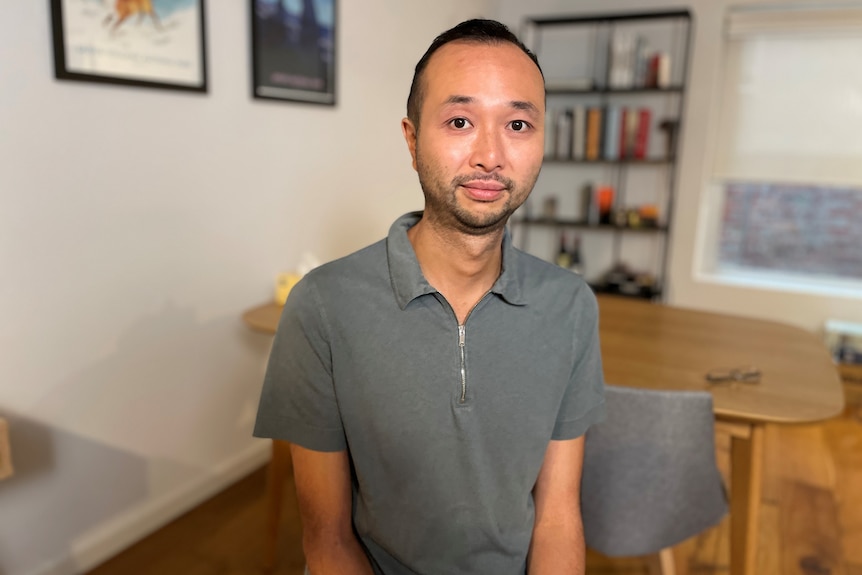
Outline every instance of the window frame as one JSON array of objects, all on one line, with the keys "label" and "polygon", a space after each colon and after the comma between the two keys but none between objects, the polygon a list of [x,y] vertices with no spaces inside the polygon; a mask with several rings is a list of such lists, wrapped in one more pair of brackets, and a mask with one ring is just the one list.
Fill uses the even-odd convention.
[{"label": "window frame", "polygon": [[[733,88],[727,84],[739,77],[729,78],[731,64],[730,55],[734,42],[740,39],[729,29],[738,13],[754,14],[754,23],[768,30],[771,25],[770,18],[774,16],[802,29],[808,25],[810,10],[835,16],[835,8],[812,5],[798,11],[796,5],[769,6],[728,6],[722,32],[715,86],[717,94],[709,128],[710,144],[707,148],[702,177],[701,196],[697,218],[693,270],[695,279],[699,282],[768,290],[862,299],[862,277],[853,278],[742,267],[730,270],[720,264],[721,239],[727,185],[743,180],[719,172],[719,156],[727,153],[720,147],[727,144],[721,139],[725,132],[723,126],[729,94]],[[855,32],[862,38],[862,7],[852,10],[854,19],[843,16]],[[760,178],[744,178],[745,183],[802,184],[798,181],[776,181]],[[809,185],[830,186],[843,185],[834,181],[809,181]],[[844,183],[846,187],[862,189],[862,182]],[[842,25],[834,28],[846,33],[848,26]],[[753,33],[750,27],[745,29],[745,33]],[[834,18],[826,22],[837,22]]]}]

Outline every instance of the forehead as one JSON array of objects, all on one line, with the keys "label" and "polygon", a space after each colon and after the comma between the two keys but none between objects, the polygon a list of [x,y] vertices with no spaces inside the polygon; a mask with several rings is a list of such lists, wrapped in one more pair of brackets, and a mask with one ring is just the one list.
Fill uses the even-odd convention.
[{"label": "forehead", "polygon": [[454,95],[460,95],[481,99],[493,99],[530,101],[539,107],[544,101],[544,83],[538,67],[518,46],[508,42],[490,44],[464,41],[455,41],[441,47],[430,59],[424,75],[425,105],[433,105]]}]

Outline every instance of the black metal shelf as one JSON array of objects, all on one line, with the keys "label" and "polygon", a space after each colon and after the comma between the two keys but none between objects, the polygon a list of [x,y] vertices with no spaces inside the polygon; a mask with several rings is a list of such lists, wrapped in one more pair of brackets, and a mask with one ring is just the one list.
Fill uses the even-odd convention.
[{"label": "black metal shelf", "polygon": [[662,233],[666,233],[668,230],[667,226],[662,225],[646,226],[620,226],[613,224],[594,224],[583,220],[567,219],[545,218],[518,218],[511,222],[516,225],[530,225],[583,228],[607,231],[644,232]]},{"label": "black metal shelf", "polygon": [[[653,108],[677,123],[666,135],[668,148],[656,148],[653,152],[667,157],[595,159],[561,159],[550,157],[544,159],[544,165],[555,171],[570,166],[597,166],[601,170],[578,174],[582,180],[601,172],[615,190],[614,205],[624,208],[627,204],[626,189],[628,177],[636,170],[656,170],[655,175],[666,175],[666,180],[655,181],[656,201],[662,202],[663,221],[661,225],[629,227],[610,224],[591,224],[581,219],[529,217],[512,218],[513,229],[521,223],[522,249],[527,249],[531,227],[543,226],[551,233],[562,234],[565,228],[577,228],[596,235],[595,241],[612,241],[612,258],[609,273],[622,263],[622,244],[637,240],[633,236],[640,235],[647,242],[660,241],[660,254],[657,268],[641,269],[641,273],[652,276],[651,282],[633,276],[621,282],[610,275],[595,278],[591,287],[598,293],[660,301],[664,294],[668,279],[668,253],[677,184],[676,167],[681,127],[685,117],[685,97],[694,18],[690,10],[673,8],[648,12],[644,11],[596,13],[576,15],[554,14],[525,18],[522,30],[531,48],[539,56],[545,31],[571,27],[595,30],[586,49],[593,55],[580,68],[549,82],[546,88],[549,106],[627,106],[638,103]],[[662,20],[667,21],[671,35],[667,49],[679,67],[670,84],[662,87],[640,85],[625,88],[613,87],[609,70],[610,58],[606,52],[616,31],[622,27],[636,29],[638,22],[649,24]],[[560,46],[553,43],[553,49],[559,54]]]},{"label": "black metal shelf", "polygon": [[544,164],[608,164],[631,165],[657,165],[672,164],[676,161],[672,158],[651,158],[639,159],[635,158],[627,159],[619,159],[615,160],[609,159],[585,160],[570,159],[544,158]]},{"label": "black metal shelf", "polygon": [[626,88],[603,88],[581,89],[572,89],[561,87],[550,87],[546,88],[547,95],[601,95],[605,96],[622,95],[650,95],[683,93],[685,87],[681,85],[676,85],[663,88],[650,88],[646,87]]},{"label": "black metal shelf", "polygon": [[646,20],[680,18],[691,19],[691,12],[688,10],[668,10],[664,11],[644,12],[627,12],[599,14],[579,16],[568,16],[533,18],[529,18],[528,21],[539,26],[569,25],[578,24],[595,24],[605,22],[612,22]]},{"label": "black metal shelf", "polygon": [[615,286],[608,286],[601,284],[589,283],[590,288],[597,294],[611,295],[617,297],[622,297],[634,299],[639,299],[652,300],[661,298],[662,290],[657,287],[641,288],[637,291],[621,291],[625,289]]}]

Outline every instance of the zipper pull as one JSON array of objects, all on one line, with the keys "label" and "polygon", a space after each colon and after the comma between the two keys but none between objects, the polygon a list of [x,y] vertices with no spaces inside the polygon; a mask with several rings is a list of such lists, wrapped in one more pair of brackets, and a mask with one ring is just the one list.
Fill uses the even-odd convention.
[{"label": "zipper pull", "polygon": [[466,330],[466,326],[462,324],[458,326],[459,334],[459,344],[460,348],[465,346]]}]

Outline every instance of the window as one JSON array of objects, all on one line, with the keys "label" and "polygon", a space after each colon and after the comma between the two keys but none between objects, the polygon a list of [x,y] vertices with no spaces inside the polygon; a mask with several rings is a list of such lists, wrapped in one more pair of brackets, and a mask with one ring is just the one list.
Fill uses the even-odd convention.
[{"label": "window", "polygon": [[726,21],[726,45],[718,140],[711,188],[712,234],[707,236],[706,269],[714,276],[740,280],[770,277],[778,283],[809,285],[853,281],[862,289],[862,67],[858,66],[862,48],[862,5],[826,8],[735,8]]},{"label": "window", "polygon": [[718,257],[720,269],[741,271],[747,268],[822,276],[834,276],[842,278],[862,278],[862,190],[837,187],[820,187],[799,185],[727,183],[725,187],[724,209],[721,220],[722,226]]}]

